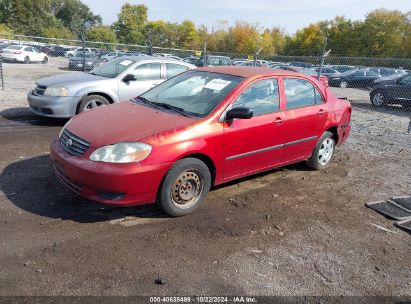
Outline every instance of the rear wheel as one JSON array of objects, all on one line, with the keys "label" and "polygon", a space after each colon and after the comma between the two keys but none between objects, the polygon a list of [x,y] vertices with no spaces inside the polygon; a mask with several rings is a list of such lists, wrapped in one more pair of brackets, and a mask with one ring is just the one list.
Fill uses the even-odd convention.
[{"label": "rear wheel", "polygon": [[340,83],[340,87],[343,88],[347,88],[348,86],[348,85],[347,81],[343,81]]},{"label": "rear wheel", "polygon": [[326,168],[329,164],[334,154],[335,148],[335,142],[332,132],[326,131],[321,137],[317,143],[312,155],[307,161],[307,165],[311,168],[315,170],[322,170]]},{"label": "rear wheel", "polygon": [[25,56],[24,61],[25,64],[29,64],[30,63],[30,59],[29,56]]},{"label": "rear wheel", "polygon": [[43,65],[44,64],[48,63],[48,58],[49,57],[45,56],[42,61]]},{"label": "rear wheel", "polygon": [[206,164],[198,159],[194,158],[185,158],[176,162],[166,175],[160,187],[157,200],[157,203],[162,210],[171,216],[181,216],[189,214],[198,208],[203,204],[211,186],[211,174]]},{"label": "rear wheel", "polygon": [[380,107],[384,105],[386,101],[385,95],[381,92],[376,92],[371,95],[371,101],[372,105],[376,107]]},{"label": "rear wheel", "polygon": [[98,95],[90,95],[82,98],[81,103],[80,102],[78,113],[79,113],[95,108],[102,106],[109,105],[110,103],[105,97]]}]

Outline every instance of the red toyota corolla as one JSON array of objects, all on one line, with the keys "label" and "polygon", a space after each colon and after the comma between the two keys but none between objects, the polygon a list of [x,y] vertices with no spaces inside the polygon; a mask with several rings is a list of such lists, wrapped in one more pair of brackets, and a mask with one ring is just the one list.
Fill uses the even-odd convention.
[{"label": "red toyota corolla", "polygon": [[57,176],[73,191],[91,200],[107,204],[126,206],[157,202],[168,215],[179,216],[190,213],[203,203],[212,185],[216,185],[284,165],[304,161],[313,169],[321,170],[329,164],[336,147],[346,140],[350,132],[351,107],[349,102],[339,99],[318,81],[309,76],[288,71],[249,67],[211,67],[188,71],[168,80],[131,101],[98,108],[78,115],[68,122],[51,146],[51,155]]}]

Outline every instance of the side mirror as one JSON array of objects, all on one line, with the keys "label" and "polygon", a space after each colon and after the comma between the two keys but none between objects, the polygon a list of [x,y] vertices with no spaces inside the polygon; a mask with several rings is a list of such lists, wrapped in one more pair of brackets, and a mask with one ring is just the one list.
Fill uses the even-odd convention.
[{"label": "side mirror", "polygon": [[137,80],[135,76],[130,74],[127,74],[122,80],[122,81],[128,83],[126,82],[135,81]]},{"label": "side mirror", "polygon": [[241,119],[249,119],[253,117],[253,112],[250,108],[244,107],[236,107],[226,112],[226,120],[233,120],[234,118]]}]

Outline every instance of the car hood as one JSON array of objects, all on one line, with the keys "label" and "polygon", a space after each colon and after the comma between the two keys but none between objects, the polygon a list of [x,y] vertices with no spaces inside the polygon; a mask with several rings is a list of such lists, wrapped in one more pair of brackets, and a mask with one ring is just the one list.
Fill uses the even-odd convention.
[{"label": "car hood", "polygon": [[164,111],[131,102],[124,102],[106,106],[85,112],[74,117],[67,127],[68,130],[83,139],[89,142],[92,147],[99,147],[122,142],[133,141],[144,141],[145,138],[182,127],[188,126],[192,123],[197,121],[197,119],[183,116],[169,112]]},{"label": "car hood", "polygon": [[80,72],[72,72],[70,73],[66,73],[43,78],[40,79],[36,81],[36,84],[42,86],[46,86],[67,85],[75,83],[82,83],[90,81],[103,80],[108,78],[106,78],[101,76],[93,75],[88,73]]}]

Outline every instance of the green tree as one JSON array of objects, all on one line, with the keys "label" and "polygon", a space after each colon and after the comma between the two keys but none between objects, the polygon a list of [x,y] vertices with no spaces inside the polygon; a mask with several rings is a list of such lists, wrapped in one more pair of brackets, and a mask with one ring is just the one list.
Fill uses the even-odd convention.
[{"label": "green tree", "polygon": [[72,39],[76,39],[77,37],[68,29],[62,25],[57,27],[49,27],[42,29],[42,33],[41,34],[43,37],[50,38]]},{"label": "green tree", "polygon": [[75,33],[80,37],[80,32],[84,24],[86,24],[89,26],[102,25],[102,18],[98,15],[94,15],[88,6],[84,4],[79,0],[53,0],[51,3],[50,10],[55,13],[55,17],[61,21],[63,25]]},{"label": "green tree", "polygon": [[147,20],[148,9],[144,4],[134,5],[127,3],[122,6],[120,13],[118,15],[118,20],[112,25],[117,34],[118,39],[122,43],[140,44],[144,42],[145,38],[143,32],[145,24],[146,26]]},{"label": "green tree", "polygon": [[111,43],[113,44],[117,42],[117,39],[115,31],[109,26],[104,25],[100,25],[92,28],[86,32],[86,39],[90,41],[103,42]]},{"label": "green tree", "polygon": [[0,23],[0,34],[12,34],[13,32],[7,25],[3,24]]}]

